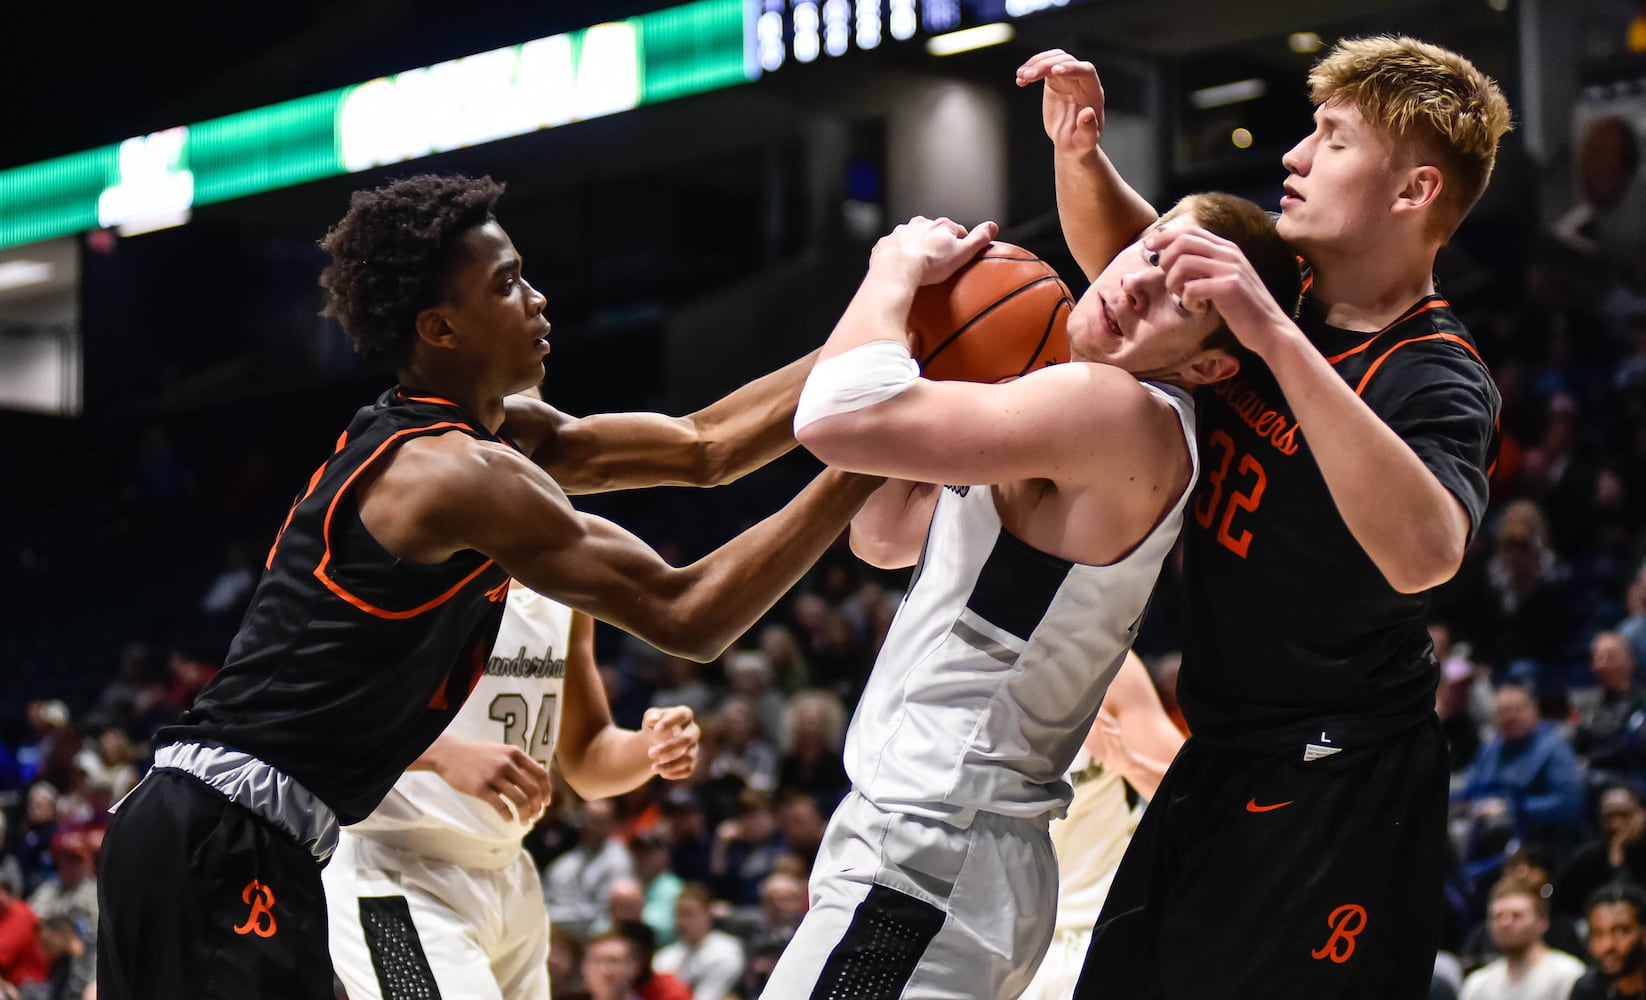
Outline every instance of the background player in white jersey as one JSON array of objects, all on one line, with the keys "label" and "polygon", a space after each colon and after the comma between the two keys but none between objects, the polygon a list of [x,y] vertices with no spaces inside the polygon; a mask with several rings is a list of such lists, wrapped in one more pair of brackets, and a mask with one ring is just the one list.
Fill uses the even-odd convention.
[{"label": "background player in white jersey", "polygon": [[1105,694],[1100,712],[1065,777],[1074,790],[1067,814],[1051,823],[1050,833],[1058,861],[1058,898],[1054,937],[1043,962],[1020,1000],[1067,1000],[1079,979],[1092,931],[1120,861],[1145,808],[1186,737],[1166,713],[1147,667],[1134,651],[1128,654]]},{"label": "background player in white jersey", "polygon": [[555,756],[570,786],[585,798],[602,798],[630,790],[656,775],[678,780],[691,774],[700,736],[689,707],[652,708],[639,732],[614,727],[595,665],[592,619],[512,582],[496,643],[475,688],[452,723],[366,820],[343,829],[336,854],[324,872],[332,962],[351,1000],[383,1000],[438,996],[468,1000],[546,1000],[549,994],[547,916],[538,872],[520,843],[550,799],[549,763]]},{"label": "background player in white jersey", "polygon": [[[1195,479],[1192,386],[1228,378],[1239,363],[1219,342],[1221,320],[1211,312],[1188,315],[1172,300],[1139,243],[1121,253],[1090,287],[1069,318],[1072,360],[999,385],[921,380],[910,354],[905,325],[916,287],[943,280],[990,242],[998,229],[916,217],[876,244],[867,276],[828,340],[806,384],[796,416],[796,437],[830,466],[893,477],[853,521],[852,546],[866,561],[888,567],[922,561],[883,646],[848,733],[845,762],[854,790],[835,812],[813,871],[812,906],[762,994],[775,1000],[809,996],[1015,997],[1027,985],[1051,938],[1057,875],[1047,824],[1069,803],[1064,777],[1132,640]],[[1167,231],[1198,220],[1271,263],[1275,294],[1296,300],[1296,262],[1258,206],[1228,195],[1187,198],[1162,224]]]}]

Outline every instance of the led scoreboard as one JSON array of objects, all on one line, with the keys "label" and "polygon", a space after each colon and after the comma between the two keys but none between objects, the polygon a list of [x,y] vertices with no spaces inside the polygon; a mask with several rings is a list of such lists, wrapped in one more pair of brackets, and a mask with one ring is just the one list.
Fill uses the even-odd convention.
[{"label": "led scoreboard", "polygon": [[925,35],[935,35],[980,25],[1003,22],[1079,2],[1083,0],[748,0],[756,7],[751,54],[761,72],[773,72],[791,63],[813,63],[821,58],[839,57],[853,50],[867,50]]}]

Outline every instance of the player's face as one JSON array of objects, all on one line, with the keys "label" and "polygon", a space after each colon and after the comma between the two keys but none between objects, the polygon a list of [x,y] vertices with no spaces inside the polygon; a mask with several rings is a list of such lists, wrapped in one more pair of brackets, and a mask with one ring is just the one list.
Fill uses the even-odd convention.
[{"label": "player's face", "polygon": [[1369,242],[1367,235],[1388,222],[1400,181],[1394,168],[1395,145],[1388,133],[1368,122],[1355,106],[1335,101],[1316,109],[1314,131],[1284,156],[1282,162],[1288,172],[1277,230],[1280,236],[1308,255],[1326,250],[1353,251],[1358,245]]},{"label": "player's face", "polygon": [[1614,977],[1640,968],[1642,956],[1642,927],[1632,905],[1621,903],[1601,903],[1591,909],[1588,917],[1589,931],[1589,947],[1596,963],[1606,975]]},{"label": "player's face", "polygon": [[[1165,273],[1139,239],[1117,255],[1092,283],[1071,312],[1068,324],[1072,358],[1115,365],[1145,379],[1176,371],[1200,353],[1203,343],[1221,322],[1214,312],[1193,313],[1179,306],[1166,288]],[[1194,219],[1187,213],[1156,226],[1161,232],[1193,225]]]},{"label": "player's face", "polygon": [[543,314],[547,299],[527,282],[522,273],[523,262],[507,233],[494,221],[468,230],[462,237],[461,257],[463,261],[452,275],[446,301],[438,308],[457,337],[457,347],[469,360],[505,386],[504,393],[519,391],[540,383],[544,375],[542,358],[548,353],[550,325]]}]

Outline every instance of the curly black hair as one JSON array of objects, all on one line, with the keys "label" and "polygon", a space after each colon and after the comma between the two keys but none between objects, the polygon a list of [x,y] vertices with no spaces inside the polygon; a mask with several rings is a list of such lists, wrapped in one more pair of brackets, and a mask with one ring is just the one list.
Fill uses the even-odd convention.
[{"label": "curly black hair", "polygon": [[401,179],[377,188],[353,193],[348,211],[319,243],[332,259],[319,279],[329,296],[321,315],[337,318],[363,356],[386,356],[398,366],[409,360],[416,337],[415,315],[441,299],[447,277],[459,262],[454,253],[463,232],[492,220],[494,207],[505,186],[487,176],[422,174]]}]

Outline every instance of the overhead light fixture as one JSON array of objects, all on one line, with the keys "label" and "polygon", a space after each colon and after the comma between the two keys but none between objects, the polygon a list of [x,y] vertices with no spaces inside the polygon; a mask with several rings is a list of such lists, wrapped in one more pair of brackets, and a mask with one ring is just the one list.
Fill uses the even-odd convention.
[{"label": "overhead light fixture", "polygon": [[0,262],[0,291],[11,290],[49,283],[55,275],[56,269],[51,262],[24,259]]},{"label": "overhead light fixture", "polygon": [[1252,100],[1262,97],[1267,91],[1267,83],[1260,79],[1253,78],[1195,90],[1189,95],[1191,104],[1197,109],[1203,110]]},{"label": "overhead light fixture", "polygon": [[1008,42],[1015,36],[1014,27],[1007,23],[993,23],[955,31],[932,37],[926,43],[926,51],[932,56],[947,56]]},{"label": "overhead light fixture", "polygon": [[1323,41],[1317,33],[1310,31],[1302,31],[1289,34],[1288,43],[1292,52],[1300,54],[1312,54],[1319,51],[1323,46]]}]

